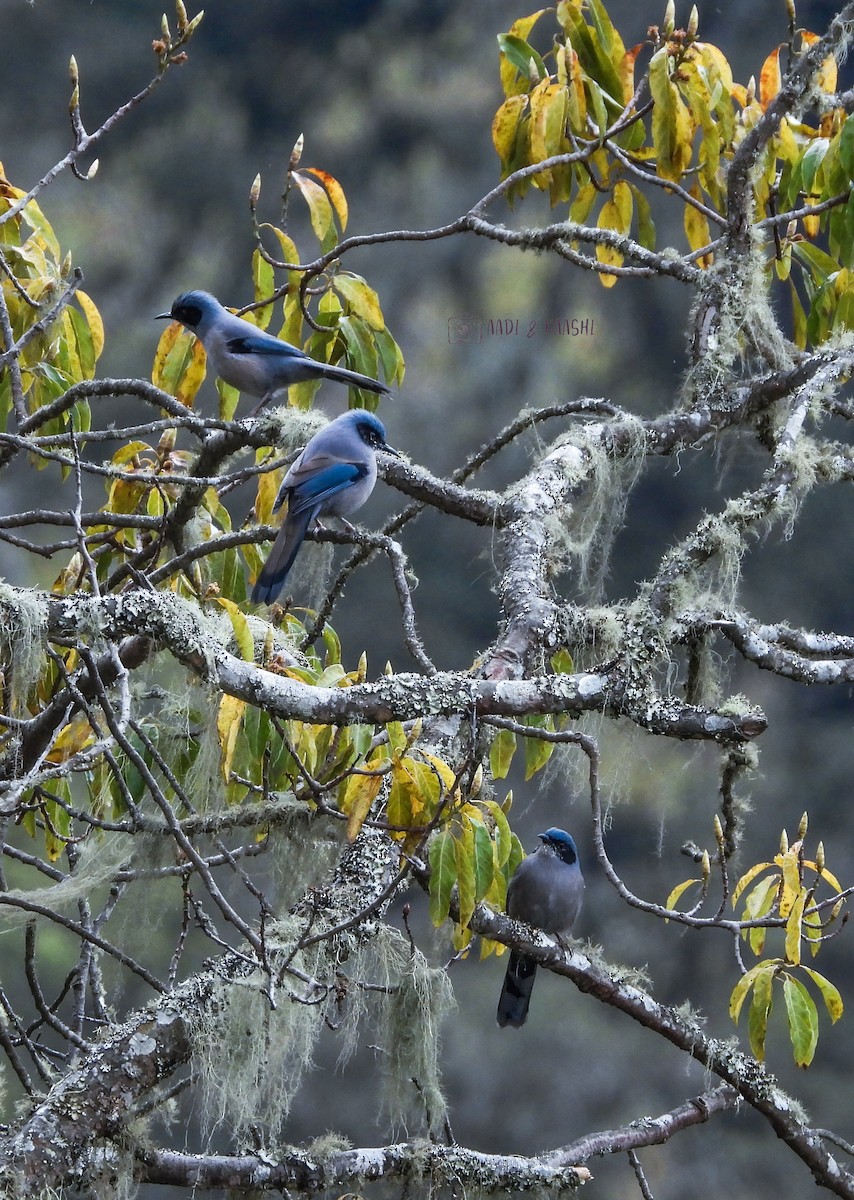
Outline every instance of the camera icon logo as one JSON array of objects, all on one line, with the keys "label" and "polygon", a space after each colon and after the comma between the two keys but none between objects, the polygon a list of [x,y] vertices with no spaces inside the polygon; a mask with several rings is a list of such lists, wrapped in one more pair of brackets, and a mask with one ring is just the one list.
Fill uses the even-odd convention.
[{"label": "camera icon logo", "polygon": [[482,321],[469,316],[456,316],[448,319],[448,339],[450,343],[474,343],[482,341],[483,334]]}]

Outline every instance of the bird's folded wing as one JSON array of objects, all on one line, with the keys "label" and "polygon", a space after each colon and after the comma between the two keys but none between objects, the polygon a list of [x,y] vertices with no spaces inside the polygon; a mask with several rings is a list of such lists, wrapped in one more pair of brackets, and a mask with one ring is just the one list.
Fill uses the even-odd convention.
[{"label": "bird's folded wing", "polygon": [[302,359],[306,357],[301,350],[259,330],[257,334],[243,335],[231,338],[226,342],[226,348],[229,353],[237,355],[265,355],[288,359],[293,358]]},{"label": "bird's folded wing", "polygon": [[367,468],[363,465],[346,462],[337,462],[307,476],[296,483],[292,481],[289,490],[289,515],[295,516],[324,503],[328,498],[351,486],[367,474]]}]

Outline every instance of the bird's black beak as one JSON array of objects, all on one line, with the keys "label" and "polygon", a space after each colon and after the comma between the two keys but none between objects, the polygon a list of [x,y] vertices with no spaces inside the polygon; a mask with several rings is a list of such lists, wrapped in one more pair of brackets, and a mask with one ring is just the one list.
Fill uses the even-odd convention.
[{"label": "bird's black beak", "polygon": [[401,452],[396,449],[387,443],[383,443],[381,449],[385,452],[395,457],[402,458]]},{"label": "bird's black beak", "polygon": [[165,313],[158,314],[153,318],[158,320],[163,319],[174,320],[173,316],[171,312],[167,312]]}]

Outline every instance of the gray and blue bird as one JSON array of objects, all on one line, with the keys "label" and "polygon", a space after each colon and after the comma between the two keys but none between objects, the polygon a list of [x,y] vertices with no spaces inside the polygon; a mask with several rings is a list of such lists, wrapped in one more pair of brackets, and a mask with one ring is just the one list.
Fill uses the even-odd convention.
[{"label": "gray and blue bird", "polygon": [[381,394],[389,394],[388,387],[371,377],[337,366],[316,361],[297,348],[261,330],[256,326],[230,312],[211,294],[201,290],[194,290],[178,296],[169,312],[158,314],[156,319],[176,320],[201,340],[212,368],[219,377],[242,392],[260,399],[259,408],[291,384],[324,378]]},{"label": "gray and blue bird", "polygon": [[[519,864],[509,883],[506,908],[509,916],[534,926],[549,934],[559,936],[569,933],[581,909],[584,889],[584,883],[574,839],[562,829],[551,828],[539,835],[542,844]],[[498,1026],[519,1028],[526,1020],[537,969],[535,962],[521,954],[511,951],[497,1010]]]},{"label": "gray and blue bird", "polygon": [[361,507],[372,493],[377,477],[377,450],[399,457],[399,452],[387,444],[384,425],[374,414],[362,409],[351,410],[332,421],[312,437],[285,475],[273,506],[275,512],[287,501],[287,513],[269,555],[252,591],[252,601],[270,603],[279,595],[311,523],[321,516],[343,517]]}]

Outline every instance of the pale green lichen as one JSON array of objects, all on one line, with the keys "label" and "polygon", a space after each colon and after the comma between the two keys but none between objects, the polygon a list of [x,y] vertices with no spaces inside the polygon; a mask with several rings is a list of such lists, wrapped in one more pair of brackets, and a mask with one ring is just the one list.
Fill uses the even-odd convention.
[{"label": "pale green lichen", "polygon": [[35,684],[45,664],[45,639],[47,620],[47,608],[43,599],[35,593],[11,587],[0,582],[0,651],[5,679],[6,701],[10,715],[19,717],[23,715],[29,693]]}]

